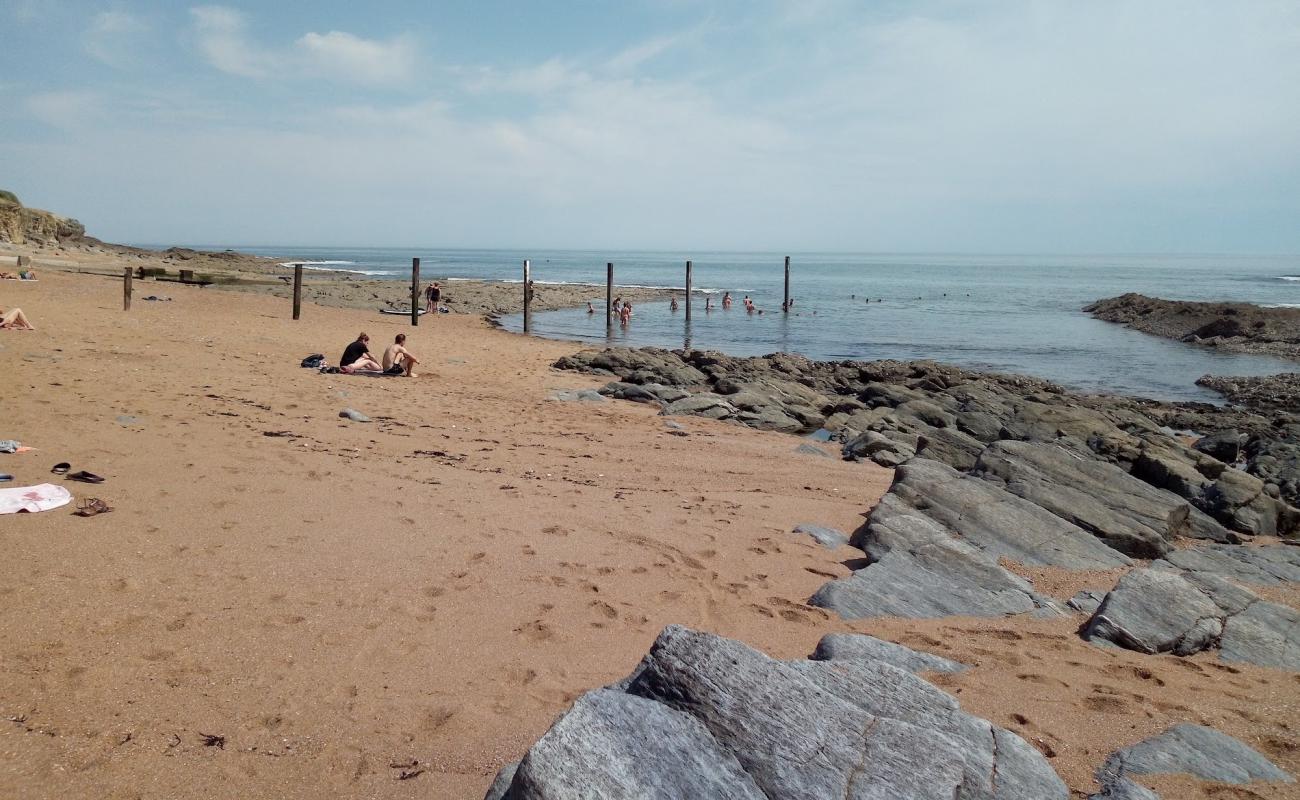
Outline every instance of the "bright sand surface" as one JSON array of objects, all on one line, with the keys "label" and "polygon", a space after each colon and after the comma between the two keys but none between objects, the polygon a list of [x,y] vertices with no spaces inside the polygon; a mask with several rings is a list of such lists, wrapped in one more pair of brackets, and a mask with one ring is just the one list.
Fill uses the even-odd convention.
[{"label": "bright sand surface", "polygon": [[[1078,797],[1094,789],[1091,774],[1109,752],[1183,720],[1208,724],[1243,739],[1292,773],[1300,772],[1300,682],[1291,674],[1198,658],[1150,657],[1086,645],[1073,632],[1082,621],[968,620],[842,622],[802,602],[827,579],[848,574],[857,550],[828,551],[789,531],[803,521],[852,530],[889,485],[890,470],[795,453],[799,439],[695,418],[679,419],[688,436],[675,435],[653,408],[627,403],[574,403],[548,399],[555,390],[599,386],[600,379],[554,371],[548,365],[576,345],[517,337],[460,314],[410,323],[359,310],[308,306],[295,324],[284,299],[170,284],[160,287],[174,302],[144,302],[154,287],[137,283],[134,309],[124,314],[117,281],[45,271],[39,283],[0,282],[0,307],[23,306],[38,332],[0,331],[3,413],[0,435],[39,449],[0,458],[19,486],[58,480],[48,469],[59,460],[107,477],[102,486],[68,483],[77,497],[100,496],[117,510],[83,520],[68,507],[40,514],[0,517],[0,797],[213,798],[479,798],[500,765],[516,759],[581,692],[626,676],[665,624],[680,623],[734,637],[780,658],[803,657],[829,631],[869,632],[968,662],[970,672],[936,680],[972,711],[1018,732],[1046,752]],[[320,374],[298,367],[303,356],[322,351],[332,362],[362,328],[378,347],[405,331],[427,377],[379,379]],[[1152,780],[1169,798],[1300,798],[1294,786],[1217,787],[1183,778]],[[1064,598],[1084,585],[1107,588],[1116,576],[1034,571],[1039,588]],[[371,416],[369,425],[339,419],[344,406]]]}]

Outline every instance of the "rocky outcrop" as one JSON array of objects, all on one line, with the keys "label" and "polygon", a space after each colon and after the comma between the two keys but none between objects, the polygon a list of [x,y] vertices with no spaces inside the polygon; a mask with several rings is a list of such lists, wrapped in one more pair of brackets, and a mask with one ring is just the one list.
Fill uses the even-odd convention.
[{"label": "rocky outcrop", "polygon": [[12,193],[5,191],[0,199],[0,242],[16,245],[38,245],[80,241],[85,235],[84,226],[76,220],[46,211],[24,207]]},{"label": "rocky outcrop", "polygon": [[1235,352],[1272,355],[1300,360],[1300,308],[1267,308],[1246,303],[1172,301],[1130,293],[1122,296],[1100,300],[1082,309],[1099,319],[1119,323],[1146,333],[1195,344]]},{"label": "rocky outcrop", "polygon": [[962,711],[954,698],[908,672],[878,659],[778,662],[740,643],[672,625],[663,631],[636,670],[616,687],[592,691],[578,700],[517,764],[505,768],[487,795],[490,800],[528,800],[563,797],[720,798],[771,798],[839,797],[866,800],[891,797],[943,800],[1065,800],[1068,790],[1040,753],[1018,736]]},{"label": "rocky outcrop", "polygon": [[882,662],[913,673],[926,672],[955,673],[966,670],[966,665],[932,654],[916,651],[901,645],[862,634],[827,634],[819,642],[811,659],[817,661]]},{"label": "rocky outcrop", "polygon": [[[1074,454],[1079,470],[1090,475],[1088,492],[1118,480],[1127,486],[1121,493],[1145,504],[1135,482],[1151,485],[1176,516],[1154,526],[1106,524],[1094,530],[1101,537],[1111,536],[1124,552],[1153,558],[1164,551],[1159,530],[1228,542],[1238,534],[1288,535],[1300,529],[1300,513],[1292,507],[1300,498],[1300,420],[1290,427],[1245,411],[1169,405],[1124,398],[1072,394],[1043,380],[977,372],[926,362],[815,362],[787,354],[743,359],[702,351],[669,351],[648,348],[582,352],[562,359],[555,366],[617,377],[600,392],[608,396],[655,404],[671,415],[699,415],[765,429],[796,433],[824,429],[842,443],[844,456],[894,467],[917,456],[958,469],[994,475],[999,461],[990,457],[977,467],[989,445],[1019,442],[1055,445],[1059,454]],[[1207,432],[1232,431],[1244,460],[1229,464],[1215,455],[1232,456],[1231,441],[1202,451],[1190,447],[1165,426],[1172,421],[1196,424]],[[1186,501],[1169,505],[1168,492]],[[1073,485],[1073,480],[1052,480],[1055,485]]]},{"label": "rocky outcrop", "polygon": [[1099,772],[1098,778],[1105,786],[1124,780],[1125,776],[1165,773],[1188,773],[1204,780],[1232,784],[1242,784],[1254,781],[1293,782],[1293,778],[1256,751],[1239,740],[1208,727],[1190,724],[1180,724],[1141,742],[1113,753]]},{"label": "rocky outcrop", "polygon": [[1264,376],[1235,377],[1206,375],[1196,380],[1197,384],[1223,394],[1231,403],[1267,412],[1294,412],[1300,408],[1300,373],[1290,372]]},{"label": "rocky outcrop", "polygon": [[1263,600],[1251,592],[1210,573],[1181,573],[1167,569],[1138,569],[1126,575],[1104,599],[1081,633],[1088,641],[1103,642],[1149,654],[1170,653],[1183,656],[1218,647],[1221,659],[1300,671],[1300,611]]}]

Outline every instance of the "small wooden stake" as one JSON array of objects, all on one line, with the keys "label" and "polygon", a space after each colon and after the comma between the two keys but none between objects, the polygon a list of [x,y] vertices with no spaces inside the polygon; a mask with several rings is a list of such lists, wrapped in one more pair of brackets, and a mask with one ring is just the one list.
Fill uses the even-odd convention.
[{"label": "small wooden stake", "polygon": [[523,329],[524,333],[529,333],[531,326],[530,307],[532,296],[532,284],[530,274],[530,260],[525,259],[523,263],[523,285],[524,289],[523,304]]},{"label": "small wooden stake", "polygon": [[131,308],[133,271],[131,267],[124,267],[123,272],[123,310],[128,312]]},{"label": "small wooden stake", "polygon": [[607,265],[607,282],[606,305],[607,330],[612,328],[613,322],[613,312],[612,308],[613,298],[614,272],[614,265],[610,261]]},{"label": "small wooden stake", "polygon": [[692,290],[692,261],[686,261],[685,298],[685,319],[689,321],[691,317],[692,304],[691,300]]},{"label": "small wooden stake", "polygon": [[788,312],[790,303],[790,257],[786,256],[784,260],[784,300],[782,308],[783,312]]},{"label": "small wooden stake", "polygon": [[412,326],[418,326],[420,314],[419,300],[420,290],[420,258],[412,258],[411,308],[411,322]]},{"label": "small wooden stake", "polygon": [[303,265],[297,262],[294,266],[293,299],[292,314],[293,320],[299,320],[301,311],[301,294],[303,274]]}]

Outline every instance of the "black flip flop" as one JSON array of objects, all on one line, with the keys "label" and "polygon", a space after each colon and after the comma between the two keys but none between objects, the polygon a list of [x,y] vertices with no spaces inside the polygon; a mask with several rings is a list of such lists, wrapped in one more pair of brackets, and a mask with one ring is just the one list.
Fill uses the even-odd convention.
[{"label": "black flip flop", "polygon": [[85,471],[78,471],[67,476],[68,479],[89,483],[96,484],[104,482],[105,478]]},{"label": "black flip flop", "polygon": [[5,473],[0,475],[0,482],[8,482],[14,480],[14,475]]},{"label": "black flip flop", "polygon": [[51,469],[52,474],[62,475],[66,474],[70,470],[71,466],[68,462],[60,462]]}]

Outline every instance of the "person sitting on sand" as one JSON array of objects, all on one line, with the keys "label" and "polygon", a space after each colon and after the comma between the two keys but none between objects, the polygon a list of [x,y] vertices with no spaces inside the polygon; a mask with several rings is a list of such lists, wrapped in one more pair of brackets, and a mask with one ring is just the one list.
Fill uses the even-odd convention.
[{"label": "person sitting on sand", "polygon": [[368,348],[369,337],[366,333],[362,332],[355,341],[347,346],[339,363],[341,370],[345,372],[366,371],[382,371],[382,366],[370,354]]},{"label": "person sitting on sand", "polygon": [[670,295],[670,311],[676,312],[679,308],[678,302],[675,295]]},{"label": "person sitting on sand", "polygon": [[627,302],[622,305],[620,312],[620,320],[622,325],[625,326],[628,324],[633,313],[631,302]]},{"label": "person sitting on sand", "polygon": [[23,311],[19,308],[14,308],[6,312],[0,308],[0,329],[25,330],[35,330],[26,317]]},{"label": "person sitting on sand", "polygon": [[725,310],[731,307],[733,302],[729,291],[724,293],[722,300],[722,308]]},{"label": "person sitting on sand", "polygon": [[412,371],[413,367],[420,362],[403,346],[406,339],[406,334],[397,334],[393,344],[387,347],[382,355],[382,363],[383,371],[387,374],[403,374],[408,377],[417,377]]}]

